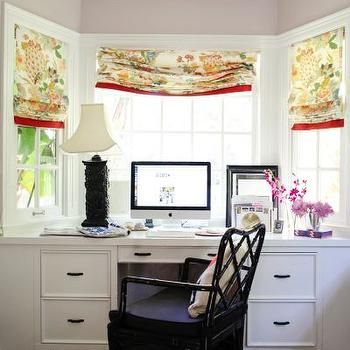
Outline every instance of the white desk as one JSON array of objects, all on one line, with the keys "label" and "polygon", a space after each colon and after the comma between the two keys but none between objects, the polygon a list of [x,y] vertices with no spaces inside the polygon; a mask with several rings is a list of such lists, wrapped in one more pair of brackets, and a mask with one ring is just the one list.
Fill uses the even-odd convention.
[{"label": "white desk", "polygon": [[[117,307],[118,264],[129,263],[179,263],[189,256],[208,258],[216,252],[221,237],[165,238],[146,238],[144,232],[133,232],[129,237],[104,239],[72,237],[40,237],[36,234],[0,237],[0,350],[32,349],[55,350],[91,350],[106,349],[106,327],[108,310]],[[324,240],[279,235],[267,234],[259,267],[253,286],[249,303],[247,335],[248,349],[303,349],[342,350],[347,349],[350,342],[348,327],[350,323],[350,306],[348,302],[350,291],[350,239],[341,237]],[[290,327],[273,328],[269,316],[275,318],[294,317]],[[288,274],[293,277],[285,280],[273,279],[274,274]],[[80,323],[69,323],[67,319],[85,319]]]}]

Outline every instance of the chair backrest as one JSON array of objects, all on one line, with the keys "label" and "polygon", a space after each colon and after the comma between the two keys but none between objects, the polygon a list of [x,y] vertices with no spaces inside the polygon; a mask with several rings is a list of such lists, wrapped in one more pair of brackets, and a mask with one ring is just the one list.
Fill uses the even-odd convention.
[{"label": "chair backrest", "polygon": [[228,314],[239,307],[246,305],[263,244],[265,235],[265,225],[259,224],[249,231],[242,231],[235,228],[231,228],[226,231],[221,240],[218,251],[214,275],[212,284],[214,288],[209,297],[206,314],[208,326],[212,325],[218,317]]}]

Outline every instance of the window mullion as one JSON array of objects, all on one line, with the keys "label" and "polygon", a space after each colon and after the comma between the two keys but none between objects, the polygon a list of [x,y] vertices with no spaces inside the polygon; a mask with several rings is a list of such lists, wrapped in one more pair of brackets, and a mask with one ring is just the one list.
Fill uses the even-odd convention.
[{"label": "window mullion", "polygon": [[316,147],[317,153],[316,172],[316,187],[317,191],[316,193],[317,197],[315,198],[320,198],[320,155],[320,131],[317,131],[317,135],[316,142],[317,142]]},{"label": "window mullion", "polygon": [[[232,153],[230,162],[240,162],[235,158],[241,155],[228,143],[232,141],[239,149],[241,138],[244,145],[251,147],[253,156],[256,145],[253,138],[256,123],[253,122],[253,111],[249,116],[247,112],[252,108],[246,104],[255,102],[250,95],[245,97],[249,100],[247,102],[243,96],[237,96],[237,106],[235,100],[236,95],[232,95],[233,101],[227,107],[225,101],[226,95],[211,97],[183,97],[189,100],[186,104],[179,100],[179,110],[177,110],[177,101],[168,101],[168,98],[159,96],[160,103],[150,103],[149,106],[156,108],[155,112],[161,112],[153,122],[157,119],[157,124],[148,124],[147,120],[142,120],[138,113],[143,113],[143,106],[131,97],[130,109],[130,130],[122,131],[129,136],[131,145],[135,145],[135,148],[130,147],[129,161],[139,158],[137,150],[145,148],[142,160],[148,153],[148,149],[155,144],[160,145],[161,150],[156,152],[162,161],[170,160],[167,155],[172,159],[177,154],[179,159],[183,157],[192,161],[205,160],[211,157],[215,162],[222,163],[218,166],[213,166],[213,180],[220,179],[220,185],[213,181],[213,197],[216,202],[212,204],[216,219],[224,217],[225,213],[221,198],[225,198],[225,181],[226,175],[225,150]],[[243,118],[238,113],[250,118],[252,126],[250,131],[246,123],[241,127],[237,122]],[[228,107],[234,113],[230,122],[224,123]],[[179,113],[183,113],[191,119],[186,119],[181,114],[181,120],[170,120],[171,117],[176,118]],[[154,134],[157,138],[156,143],[148,142],[149,137],[153,137]],[[178,151],[176,147],[181,147],[184,153]],[[216,101],[206,101],[212,98],[219,99]],[[183,139],[186,145],[179,144]],[[149,116],[152,111],[147,110]],[[118,172],[123,170],[117,167]],[[249,159],[250,164],[254,159]],[[47,168],[41,165],[41,169]],[[221,122],[220,128],[217,123]],[[246,148],[241,150],[244,152]]]},{"label": "window mullion", "polygon": [[222,98],[221,101],[221,128],[220,132],[221,136],[221,169],[220,167],[222,174],[224,170],[224,139],[226,132],[225,134],[224,125],[224,98]]},{"label": "window mullion", "polygon": [[163,116],[164,110],[164,98],[161,98],[160,103],[160,110],[161,108],[160,115],[160,159],[163,159],[164,154],[163,149],[164,151],[164,114]]},{"label": "window mullion", "polygon": [[221,103],[222,103],[221,114],[221,169],[220,173],[221,183],[221,202],[220,211],[224,213],[224,200],[226,197],[226,171],[224,161],[224,146],[225,130],[224,121],[225,123],[224,117],[224,113],[225,113],[224,109],[225,105],[225,100],[226,99],[222,98]]},{"label": "window mullion", "polygon": [[194,99],[195,98],[191,97],[191,114],[190,112],[191,117],[190,130],[191,137],[190,141],[191,145],[191,155],[190,160],[191,158],[193,161],[194,156]]},{"label": "window mullion", "polygon": [[62,133],[58,131],[55,131],[55,164],[53,167],[54,172],[55,176],[55,204],[56,206],[60,206],[62,193],[61,187],[62,188],[61,184],[60,179],[62,179],[60,168],[60,163],[61,165],[62,158],[59,157],[58,152],[58,146],[59,142],[61,145],[62,141]]},{"label": "window mullion", "polygon": [[39,200],[40,198],[40,161],[41,163],[40,154],[40,128],[36,128],[35,137],[35,149],[36,155],[35,160],[36,158],[34,169],[35,186],[34,189],[34,208],[39,208],[40,206]]},{"label": "window mullion", "polygon": [[[130,121],[129,139],[130,145],[133,145],[134,139],[134,117],[133,119],[134,99],[132,98],[130,98],[130,111],[129,115]],[[129,155],[131,158],[133,150],[131,150],[129,150]]]}]

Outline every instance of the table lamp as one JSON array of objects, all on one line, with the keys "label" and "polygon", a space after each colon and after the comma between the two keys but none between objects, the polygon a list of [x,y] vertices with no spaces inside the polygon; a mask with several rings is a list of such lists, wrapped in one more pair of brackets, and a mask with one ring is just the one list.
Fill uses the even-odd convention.
[{"label": "table lamp", "polygon": [[[65,152],[70,153],[88,153],[105,151],[118,143],[112,138],[104,110],[104,104],[82,104],[80,120],[78,127],[74,134],[65,142],[61,145],[61,149]],[[95,154],[90,160],[82,162],[85,166],[86,209],[86,218],[81,225],[85,227],[103,226],[108,227],[108,216],[109,208],[108,189],[109,185],[108,176],[107,160],[102,160],[98,154]]]}]

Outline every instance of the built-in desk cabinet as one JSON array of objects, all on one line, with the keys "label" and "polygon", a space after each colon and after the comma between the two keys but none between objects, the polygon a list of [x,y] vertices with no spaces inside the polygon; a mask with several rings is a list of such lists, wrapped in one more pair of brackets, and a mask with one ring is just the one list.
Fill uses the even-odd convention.
[{"label": "built-in desk cabinet", "polygon": [[[202,242],[181,239],[181,245],[172,240],[165,243],[160,241],[117,240],[71,239],[63,245],[59,239],[9,239],[0,237],[0,350],[107,350],[106,328],[109,310],[117,307],[118,289],[118,264],[135,263],[178,263],[188,256],[210,258],[216,251],[217,241]],[[286,240],[266,240],[250,296],[246,332],[246,350],[346,350],[350,341],[350,306],[348,302],[350,293],[350,240],[328,240],[315,244],[315,240]]]},{"label": "built-in desk cabinet", "polygon": [[106,324],[108,320],[108,313],[111,308],[110,252],[106,251],[66,250],[42,250],[40,263],[41,275],[41,343],[84,344],[106,344]]},{"label": "built-in desk cabinet", "polygon": [[268,347],[304,347],[315,348],[321,342],[317,340],[318,331],[317,312],[320,308],[320,304],[317,298],[316,272],[317,260],[317,254],[312,252],[303,253],[299,252],[263,252],[261,257],[250,296],[247,319],[247,346],[255,348]]}]

